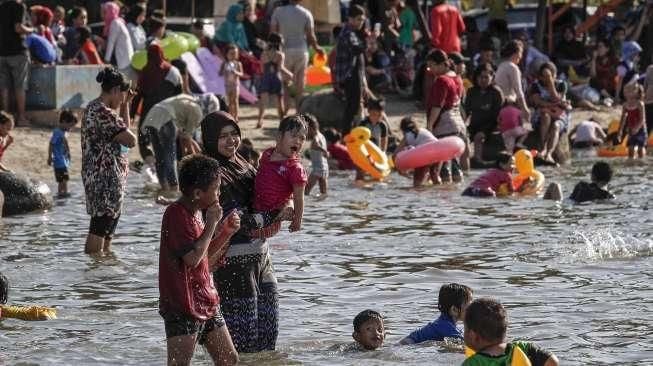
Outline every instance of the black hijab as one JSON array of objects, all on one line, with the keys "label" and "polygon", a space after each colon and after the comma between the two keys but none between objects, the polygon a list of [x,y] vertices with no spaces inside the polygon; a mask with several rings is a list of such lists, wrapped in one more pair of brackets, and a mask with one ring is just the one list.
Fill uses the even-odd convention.
[{"label": "black hijab", "polygon": [[204,154],[219,161],[221,166],[221,187],[220,202],[225,211],[235,208],[246,211],[250,209],[254,194],[254,181],[257,171],[252,165],[237,152],[233,158],[231,158],[221,155],[218,151],[218,137],[225,126],[233,126],[241,137],[241,131],[236,121],[230,114],[219,111],[208,114],[201,122],[201,129]]}]

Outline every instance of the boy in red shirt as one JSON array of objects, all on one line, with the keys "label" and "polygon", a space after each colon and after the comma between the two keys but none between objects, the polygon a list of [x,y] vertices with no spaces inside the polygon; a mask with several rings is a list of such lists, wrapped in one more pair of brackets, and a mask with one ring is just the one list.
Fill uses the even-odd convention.
[{"label": "boy in red shirt", "polygon": [[[179,184],[182,196],[167,208],[163,216],[162,223],[159,263],[159,283],[160,297],[159,312],[164,319],[167,343],[168,364],[190,364],[194,351],[196,342],[204,345],[216,365],[232,365],[238,363],[238,356],[220,311],[218,294],[214,284],[211,272],[225,253],[229,239],[240,227],[239,215],[234,211],[222,220],[222,209],[219,204],[220,166],[216,160],[200,155],[193,155],[182,160],[179,171]],[[201,210],[206,210],[206,217],[202,218]]]}]

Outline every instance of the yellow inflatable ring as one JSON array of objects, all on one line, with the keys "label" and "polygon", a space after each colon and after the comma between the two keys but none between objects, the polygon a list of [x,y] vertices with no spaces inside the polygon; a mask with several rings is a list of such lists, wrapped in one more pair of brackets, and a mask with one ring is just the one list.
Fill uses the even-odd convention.
[{"label": "yellow inflatable ring", "polygon": [[382,151],[370,140],[371,136],[371,131],[365,127],[356,127],[344,138],[348,152],[355,165],[376,180],[381,180],[390,173],[390,165],[386,154]]},{"label": "yellow inflatable ring", "polygon": [[[544,187],[545,179],[542,173],[535,169],[533,157],[531,152],[524,149],[522,149],[517,151],[514,155],[516,167],[518,174],[513,179],[513,186],[515,191],[519,191],[523,194],[532,195],[536,194]],[[527,187],[520,191],[521,187],[529,178],[533,182]]]},{"label": "yellow inflatable ring", "polygon": [[39,320],[47,320],[56,319],[56,309],[42,306],[22,306],[0,305],[0,318],[13,318],[17,319],[30,321]]}]

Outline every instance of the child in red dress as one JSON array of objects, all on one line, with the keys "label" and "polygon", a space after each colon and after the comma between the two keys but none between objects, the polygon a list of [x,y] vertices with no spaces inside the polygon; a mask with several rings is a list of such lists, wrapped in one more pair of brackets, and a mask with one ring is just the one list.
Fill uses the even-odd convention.
[{"label": "child in red dress", "polygon": [[[196,343],[204,345],[216,365],[232,365],[238,363],[238,356],[220,310],[218,294],[213,281],[212,272],[226,252],[228,242],[231,237],[240,227],[240,219],[235,211],[223,218],[218,198],[220,189],[220,165],[216,160],[200,155],[192,155],[182,160],[179,171],[179,183],[182,196],[168,207],[163,215],[159,261],[159,285],[160,297],[159,312],[164,319],[167,343],[168,364],[190,364]],[[203,220],[201,210],[206,210],[206,215]]]},{"label": "child in red dress", "polygon": [[276,147],[265,150],[262,154],[259,164],[259,170],[255,180],[255,196],[254,209],[258,211],[269,211],[282,209],[288,204],[290,199],[293,198],[294,212],[293,219],[290,225],[290,232],[301,230],[304,204],[304,189],[307,182],[307,176],[300,159],[300,153],[307,136],[307,125],[303,117],[297,115],[284,118],[279,124]]}]

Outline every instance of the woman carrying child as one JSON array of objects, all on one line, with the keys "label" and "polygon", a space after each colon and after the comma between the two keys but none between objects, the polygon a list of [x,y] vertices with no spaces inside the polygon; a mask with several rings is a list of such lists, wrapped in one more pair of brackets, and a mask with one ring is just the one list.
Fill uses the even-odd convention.
[{"label": "woman carrying child", "polygon": [[630,83],[624,89],[624,94],[626,101],[623,106],[620,128],[620,141],[627,133],[628,139],[628,154],[630,159],[634,158],[636,149],[639,158],[643,158],[646,153],[647,137],[648,139],[647,128],[645,118],[645,108],[643,100],[644,94],[643,88],[640,84],[634,83]]},{"label": "woman carrying child", "polygon": [[[404,135],[404,139],[400,143],[397,148],[397,153],[405,149],[413,148],[437,140],[430,131],[424,128],[420,128],[415,120],[410,116],[402,119],[400,123],[400,129]],[[437,173],[437,163],[435,164],[415,169],[413,175],[413,186],[418,187],[422,186],[428,173],[435,185],[440,179]]]},{"label": "woman carrying child", "polygon": [[283,43],[283,39],[281,35],[277,33],[271,33],[268,37],[268,45],[266,50],[262,52],[261,59],[263,66],[263,73],[258,87],[259,97],[259,112],[257,128],[262,128],[265,109],[268,104],[268,98],[276,95],[279,118],[282,119],[285,114],[285,110],[283,94],[283,86],[282,77],[287,80],[292,79],[293,75],[284,65],[285,56],[282,50]]},{"label": "woman carrying child", "polygon": [[206,116],[201,123],[204,153],[220,162],[221,169],[220,204],[226,213],[234,209],[240,211],[241,227],[230,240],[224,264],[214,272],[214,279],[221,298],[222,311],[236,349],[240,352],[256,352],[266,350],[274,350],[278,333],[278,302],[277,281],[274,274],[268,245],[265,239],[253,238],[250,233],[254,230],[269,226],[289,217],[292,210],[274,211],[255,214],[252,207],[255,196],[254,187],[257,170],[237,153],[241,140],[241,131],[235,119],[227,113],[215,112]]}]

